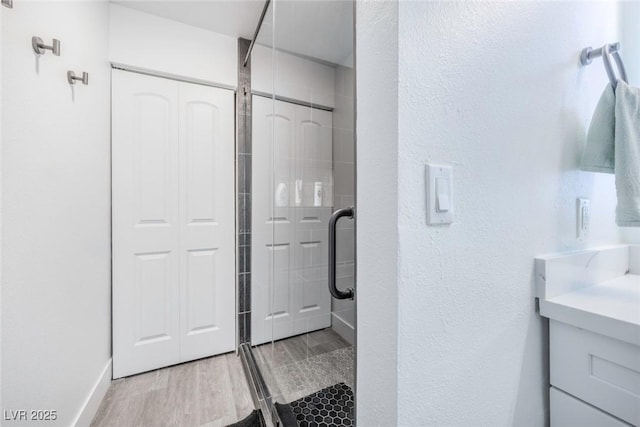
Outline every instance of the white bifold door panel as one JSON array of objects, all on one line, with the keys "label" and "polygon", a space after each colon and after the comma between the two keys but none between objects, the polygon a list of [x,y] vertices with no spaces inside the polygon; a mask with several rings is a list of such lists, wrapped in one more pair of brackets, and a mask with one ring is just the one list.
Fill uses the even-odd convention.
[{"label": "white bifold door panel", "polygon": [[180,82],[179,87],[180,124],[180,215],[181,231],[180,235],[181,277],[180,281],[181,321],[181,362],[230,351],[235,348],[235,186],[235,141],[234,96],[233,91]]},{"label": "white bifold door panel", "polygon": [[[328,222],[332,207],[332,116],[330,112],[254,96],[252,116],[253,120],[252,143],[253,155],[252,178],[253,191],[252,220],[252,344],[259,344],[331,326],[331,301],[327,285],[327,264]],[[320,206],[314,195],[318,182],[322,186]]]},{"label": "white bifold door panel", "polygon": [[235,256],[234,139],[234,96],[231,91],[121,71],[113,69],[112,83],[113,283],[113,370],[116,378],[233,350],[235,346]]}]

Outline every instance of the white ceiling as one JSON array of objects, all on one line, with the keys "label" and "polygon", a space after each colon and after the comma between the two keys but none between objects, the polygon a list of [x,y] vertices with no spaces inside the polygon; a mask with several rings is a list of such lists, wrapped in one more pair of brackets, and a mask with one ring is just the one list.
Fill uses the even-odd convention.
[{"label": "white ceiling", "polygon": [[[351,65],[353,38],[353,4],[351,0],[272,0],[257,42],[271,47],[274,41],[277,49],[337,64]],[[115,3],[141,11],[234,37],[252,38],[264,5],[263,0],[201,0],[197,1],[183,0],[111,0]],[[273,33],[273,13],[275,9],[275,37]]]}]

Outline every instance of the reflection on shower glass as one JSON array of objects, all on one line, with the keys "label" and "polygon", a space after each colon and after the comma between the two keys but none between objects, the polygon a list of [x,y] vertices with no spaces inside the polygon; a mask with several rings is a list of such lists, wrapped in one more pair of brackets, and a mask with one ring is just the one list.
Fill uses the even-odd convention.
[{"label": "reflection on shower glass", "polygon": [[[282,1],[274,0],[266,14],[252,57],[252,137],[253,159],[251,339],[255,355],[279,417],[304,420],[303,407],[331,425],[353,425],[355,300],[334,300],[328,290],[328,234],[329,219],[334,210],[351,206],[355,203],[355,137],[354,133],[355,81],[353,38],[353,3],[349,1]],[[353,219],[343,218],[336,225],[336,283],[340,290],[355,287],[355,244]],[[310,407],[306,403],[325,398],[336,404],[330,408]]]}]

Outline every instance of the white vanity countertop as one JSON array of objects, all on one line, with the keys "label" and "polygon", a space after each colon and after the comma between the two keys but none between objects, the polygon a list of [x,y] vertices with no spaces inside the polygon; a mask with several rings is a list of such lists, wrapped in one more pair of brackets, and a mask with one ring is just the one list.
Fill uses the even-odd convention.
[{"label": "white vanity countertop", "polygon": [[545,317],[570,324],[577,327],[585,329],[640,346],[640,275],[634,274],[627,274],[622,276],[546,299],[540,298],[540,314]]}]

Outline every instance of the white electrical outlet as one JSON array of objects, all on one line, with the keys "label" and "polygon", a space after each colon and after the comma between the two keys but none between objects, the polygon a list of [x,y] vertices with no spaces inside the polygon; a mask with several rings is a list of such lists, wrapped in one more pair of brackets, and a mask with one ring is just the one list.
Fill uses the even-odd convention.
[{"label": "white electrical outlet", "polygon": [[578,198],[577,201],[577,236],[579,239],[583,239],[587,237],[589,232],[590,224],[590,199]]}]

